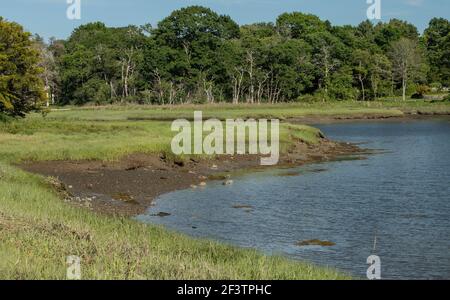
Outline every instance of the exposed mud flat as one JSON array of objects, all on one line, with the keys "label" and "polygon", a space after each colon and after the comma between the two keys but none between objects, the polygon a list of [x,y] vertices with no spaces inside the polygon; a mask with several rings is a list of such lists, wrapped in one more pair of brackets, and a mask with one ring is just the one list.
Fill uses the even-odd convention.
[{"label": "exposed mud flat", "polygon": [[[20,167],[26,171],[50,177],[49,181],[62,195],[67,202],[101,213],[124,216],[135,216],[143,213],[151,206],[154,199],[163,194],[177,190],[191,188],[200,188],[206,185],[208,180],[219,180],[230,181],[234,173],[243,170],[256,170],[266,168],[260,166],[260,157],[253,155],[227,156],[219,156],[208,159],[190,159],[186,161],[173,161],[168,159],[163,155],[133,154],[114,162],[90,161],[52,161],[23,163]],[[306,163],[321,162],[337,159],[340,157],[365,152],[355,145],[344,143],[336,143],[323,138],[317,145],[310,145],[300,141],[285,155],[280,158],[280,162],[276,167],[287,167],[298,166]]]},{"label": "exposed mud flat", "polygon": [[413,111],[408,112],[404,112],[403,115],[399,115],[369,114],[360,114],[337,116],[309,116],[307,115],[302,117],[290,118],[288,119],[290,123],[299,124],[324,124],[347,123],[353,123],[384,122],[411,122],[423,120],[448,119],[450,115],[448,112],[439,112]]}]

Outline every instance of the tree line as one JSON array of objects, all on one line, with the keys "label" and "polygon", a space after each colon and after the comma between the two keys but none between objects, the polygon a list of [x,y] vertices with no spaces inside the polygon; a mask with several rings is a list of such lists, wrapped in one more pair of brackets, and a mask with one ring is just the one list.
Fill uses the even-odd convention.
[{"label": "tree line", "polygon": [[[0,110],[5,110],[14,99],[28,96],[20,86],[13,86],[21,80],[36,80],[23,78],[23,70],[11,71],[8,66],[16,51],[23,51],[24,57],[29,56],[29,74],[37,73],[44,86],[44,97],[48,102],[60,105],[93,103],[98,104],[131,102],[153,104],[210,103],[222,102],[241,103],[272,103],[300,101],[355,100],[369,101],[384,97],[420,95],[430,87],[436,90],[450,86],[450,22],[441,18],[432,19],[422,36],[414,25],[397,19],[384,23],[363,22],[357,26],[336,26],[313,15],[297,12],[280,14],[275,23],[259,23],[240,26],[228,16],[220,15],[205,7],[193,6],[175,11],[153,28],[149,25],[111,28],[100,22],[83,25],[74,30],[67,40],[50,39],[47,44],[38,36],[31,37],[26,33],[12,37],[14,29],[20,31],[20,25],[0,20]],[[14,38],[28,50],[8,48],[8,40]],[[18,41],[30,39],[30,45]],[[42,92],[35,87],[36,97]],[[11,92],[16,89],[22,90],[18,93]]]}]

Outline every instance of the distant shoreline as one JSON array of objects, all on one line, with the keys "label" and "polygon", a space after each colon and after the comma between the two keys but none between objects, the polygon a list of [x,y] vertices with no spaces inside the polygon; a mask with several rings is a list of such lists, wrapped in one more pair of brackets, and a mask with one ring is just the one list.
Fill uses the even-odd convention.
[{"label": "distant shoreline", "polygon": [[377,122],[384,121],[388,122],[407,121],[416,121],[433,119],[440,118],[446,118],[450,117],[450,113],[436,113],[414,114],[409,113],[402,116],[381,116],[383,115],[375,116],[359,116],[337,117],[331,117],[313,116],[309,117],[293,118],[288,120],[289,122],[313,125],[336,123],[342,123],[349,122],[347,123],[358,122]]}]

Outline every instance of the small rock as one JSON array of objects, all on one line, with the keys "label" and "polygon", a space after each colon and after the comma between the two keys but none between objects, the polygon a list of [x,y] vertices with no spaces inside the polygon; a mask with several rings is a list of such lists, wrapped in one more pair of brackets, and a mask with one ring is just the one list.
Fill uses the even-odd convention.
[{"label": "small rock", "polygon": [[180,167],[184,167],[185,164],[184,161],[180,160],[176,160],[175,162],[174,160],[174,164]]},{"label": "small rock", "polygon": [[130,166],[126,168],[125,167],[125,171],[133,171],[138,169],[142,166],[134,165],[132,166]]},{"label": "small rock", "polygon": [[299,242],[296,243],[297,246],[317,246],[328,247],[335,246],[336,244],[332,242],[328,241],[323,241],[316,239],[312,239],[314,240],[307,240]]},{"label": "small rock", "polygon": [[218,166],[214,164],[214,165],[211,166],[212,171],[213,170],[217,170],[218,168]]},{"label": "small rock", "polygon": [[112,198],[117,201],[121,201],[125,203],[131,204],[135,204],[135,205],[139,204],[134,198],[134,197],[126,193],[117,193],[113,195],[112,194]]},{"label": "small rock", "polygon": [[234,205],[233,208],[238,209],[253,209],[253,206],[249,205]]},{"label": "small rock", "polygon": [[202,187],[203,187],[207,185],[207,183],[206,182],[202,182],[198,185]]},{"label": "small rock", "polygon": [[198,186],[194,185],[189,186],[193,189],[197,189],[197,187]]},{"label": "small rock", "polygon": [[166,217],[172,215],[169,213],[164,212],[160,212],[152,216],[162,217]]},{"label": "small rock", "polygon": [[234,183],[233,180],[228,180],[226,181],[222,184],[227,186],[228,185],[232,185]]},{"label": "small rock", "polygon": [[73,189],[73,186],[71,185],[68,186],[69,189]]}]

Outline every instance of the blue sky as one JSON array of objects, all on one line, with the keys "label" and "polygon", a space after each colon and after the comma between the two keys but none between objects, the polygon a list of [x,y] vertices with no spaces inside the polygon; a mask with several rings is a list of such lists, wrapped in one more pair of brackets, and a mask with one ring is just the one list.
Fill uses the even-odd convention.
[{"label": "blue sky", "polygon": [[[366,19],[367,0],[81,0],[82,6],[82,19],[74,21],[66,19],[66,10],[68,6],[65,0],[0,0],[0,16],[21,23],[28,30],[46,37],[67,38],[74,28],[82,24],[94,21],[101,21],[110,26],[123,26],[131,24],[141,25],[147,23],[155,24],[176,9],[191,5],[201,5],[209,7],[221,14],[227,14],[240,24],[245,24],[262,21],[275,21],[277,16],[284,12],[298,11],[312,13],[337,25],[350,24],[355,25]],[[383,21],[395,18],[406,20],[416,25],[421,32],[426,28],[429,21],[432,17],[439,17],[450,18],[450,0],[381,0]]]}]

